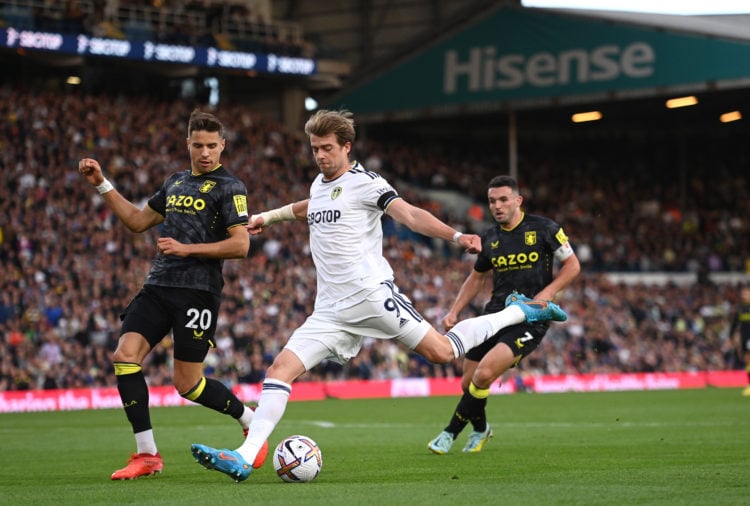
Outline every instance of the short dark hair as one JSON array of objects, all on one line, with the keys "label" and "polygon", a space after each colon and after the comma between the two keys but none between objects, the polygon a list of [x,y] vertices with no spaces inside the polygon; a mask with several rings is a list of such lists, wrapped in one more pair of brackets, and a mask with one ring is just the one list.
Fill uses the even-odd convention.
[{"label": "short dark hair", "polygon": [[221,139],[225,138],[225,130],[224,126],[218,118],[212,114],[195,109],[191,114],[188,126],[188,136],[189,138],[194,131],[199,131],[218,132]]},{"label": "short dark hair", "polygon": [[514,193],[519,193],[519,187],[516,179],[511,176],[507,175],[500,175],[492,178],[489,183],[488,188],[510,187]]}]

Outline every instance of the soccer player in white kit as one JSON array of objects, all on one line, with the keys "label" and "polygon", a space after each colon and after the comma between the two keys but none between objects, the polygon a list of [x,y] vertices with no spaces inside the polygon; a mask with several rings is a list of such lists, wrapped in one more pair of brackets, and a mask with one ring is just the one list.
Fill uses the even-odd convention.
[{"label": "soccer player in white kit", "polygon": [[245,442],[236,450],[216,449],[200,444],[193,444],[191,450],[197,461],[206,468],[218,470],[238,481],[244,481],[250,474],[255,456],[281,419],[290,395],[292,382],[325,359],[346,362],[359,352],[364,337],[395,339],[434,363],[445,363],[461,356],[505,327],[528,321],[564,321],[567,317],[563,310],[551,302],[518,298],[501,311],[461,321],[444,336],[419,314],[407,296],[400,292],[394,282],[392,269],[382,252],[383,234],[381,220],[384,213],[418,234],[455,242],[473,254],[481,251],[481,239],[478,235],[460,233],[430,213],[405,201],[383,177],[348,159],[356,135],[351,112],[319,110],[306,122],[305,129],[320,173],[311,185],[309,198],[251,217],[247,228],[252,235],[275,223],[296,220],[308,222],[310,234],[310,247],[317,272],[317,293],[313,313],[292,335],[267,371],[259,401]]}]

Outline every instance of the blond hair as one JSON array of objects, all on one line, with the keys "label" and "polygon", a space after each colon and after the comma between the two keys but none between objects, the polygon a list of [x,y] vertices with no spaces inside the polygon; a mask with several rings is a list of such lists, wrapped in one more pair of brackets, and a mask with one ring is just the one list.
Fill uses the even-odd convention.
[{"label": "blond hair", "polygon": [[308,120],[305,125],[304,130],[308,137],[312,135],[322,137],[334,133],[339,145],[343,146],[348,142],[353,144],[355,137],[355,124],[353,118],[353,114],[347,110],[343,109],[338,111],[320,110],[313,114]]}]

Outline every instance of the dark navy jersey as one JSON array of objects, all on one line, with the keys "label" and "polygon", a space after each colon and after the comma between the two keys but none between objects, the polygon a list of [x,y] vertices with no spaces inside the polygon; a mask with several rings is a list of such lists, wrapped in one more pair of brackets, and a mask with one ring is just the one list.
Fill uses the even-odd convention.
[{"label": "dark navy jersey", "polygon": [[562,227],[547,217],[525,214],[515,228],[508,230],[496,225],[481,234],[482,250],[475,262],[474,269],[479,272],[493,271],[493,289],[491,298],[486,307],[485,312],[495,312],[503,309],[506,297],[514,291],[533,297],[553,280],[553,271],[554,252],[568,241]]},{"label": "dark navy jersey", "polygon": [[735,332],[739,329],[741,346],[744,351],[750,351],[750,304],[743,303],[739,305],[732,319],[730,330],[730,336],[733,336]]},{"label": "dark navy jersey", "polygon": [[[227,238],[229,228],[248,225],[247,193],[245,185],[220,165],[208,174],[192,175],[190,170],[172,174],[158,191],[147,203],[150,207],[165,217],[160,230],[160,236],[172,238],[182,243],[189,244],[218,242]],[[145,284],[174,287],[181,287],[208,291],[215,294],[220,294],[224,283],[222,273],[223,260],[198,257],[181,257],[157,253]]]}]

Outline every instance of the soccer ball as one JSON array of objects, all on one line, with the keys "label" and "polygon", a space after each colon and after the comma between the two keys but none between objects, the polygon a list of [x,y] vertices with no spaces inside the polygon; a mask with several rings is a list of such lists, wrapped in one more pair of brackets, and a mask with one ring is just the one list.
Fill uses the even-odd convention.
[{"label": "soccer ball", "polygon": [[276,474],[285,482],[308,482],[313,480],[320,472],[322,465],[322,455],[319,447],[311,438],[301,435],[293,435],[282,440],[275,449],[273,456],[273,463]]}]

